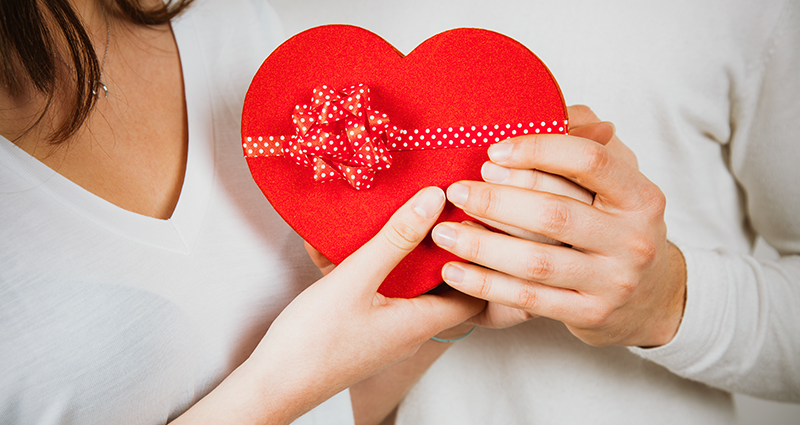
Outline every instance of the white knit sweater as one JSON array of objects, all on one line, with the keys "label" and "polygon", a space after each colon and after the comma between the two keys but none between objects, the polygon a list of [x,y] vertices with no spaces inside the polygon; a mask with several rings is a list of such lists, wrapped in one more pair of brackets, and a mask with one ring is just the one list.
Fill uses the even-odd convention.
[{"label": "white knit sweater", "polygon": [[[680,331],[670,344],[656,349],[592,348],[578,341],[559,323],[542,318],[504,331],[482,329],[455,345],[435,364],[407,398],[399,412],[400,424],[652,423],[732,423],[733,409],[728,392],[739,392],[772,399],[800,401],[800,138],[796,130],[800,109],[800,3],[791,0],[673,1],[447,0],[386,0],[308,1],[279,0],[273,2],[289,34],[324,23],[350,23],[372,30],[406,53],[435,33],[455,27],[481,27],[504,33],[525,44],[547,64],[560,84],[568,104],[588,104],[603,119],[615,122],[620,138],[637,153],[641,170],[666,193],[669,238],[681,248],[688,266],[688,298]],[[760,235],[782,255],[778,261],[760,262],[751,256],[754,242]]]}]

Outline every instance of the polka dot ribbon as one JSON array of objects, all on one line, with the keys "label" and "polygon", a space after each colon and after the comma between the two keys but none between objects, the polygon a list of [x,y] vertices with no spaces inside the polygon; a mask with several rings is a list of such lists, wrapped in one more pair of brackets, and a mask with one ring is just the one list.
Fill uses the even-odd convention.
[{"label": "polka dot ribbon", "polygon": [[246,157],[284,156],[302,166],[313,168],[315,181],[324,182],[345,179],[356,190],[371,188],[376,171],[391,168],[391,151],[486,146],[515,136],[540,133],[564,133],[569,122],[549,121],[406,130],[391,124],[387,115],[370,107],[370,92],[367,86],[358,84],[338,92],[324,85],[315,89],[310,103],[297,105],[292,115],[295,132],[293,136],[246,136],[243,145]]}]

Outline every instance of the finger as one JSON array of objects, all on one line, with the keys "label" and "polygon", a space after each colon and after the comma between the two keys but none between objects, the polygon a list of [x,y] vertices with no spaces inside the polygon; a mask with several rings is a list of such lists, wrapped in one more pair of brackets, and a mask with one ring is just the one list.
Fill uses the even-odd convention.
[{"label": "finger", "polygon": [[616,130],[614,124],[610,122],[597,122],[574,128],[570,128],[569,135],[588,139],[606,146],[613,138]]},{"label": "finger", "polygon": [[486,304],[484,310],[469,319],[468,322],[478,326],[497,329],[507,328],[538,317],[540,317],[524,310],[496,303],[491,302]]},{"label": "finger", "polygon": [[474,217],[491,220],[544,235],[561,242],[595,252],[612,247],[605,229],[610,228],[616,218],[585,203],[566,197],[545,192],[532,191],[511,187],[471,181],[461,181],[448,187],[447,194],[449,201]]},{"label": "finger", "polygon": [[618,155],[625,161],[634,168],[638,170],[639,168],[638,164],[638,160],[634,152],[626,145],[615,135],[610,140],[606,145],[609,150],[616,153]]},{"label": "finger", "polygon": [[483,299],[489,302],[489,306],[493,303],[523,310],[531,315],[548,317],[556,320],[574,322],[581,322],[580,318],[581,312],[589,308],[587,299],[583,294],[567,289],[552,287],[536,282],[532,282],[470,264],[456,262],[452,262],[445,265],[443,269],[443,278],[447,284],[457,290],[476,298]]},{"label": "finger", "polygon": [[352,283],[358,285],[364,290],[363,294],[372,297],[381,283],[392,269],[423,240],[443,209],[445,197],[442,190],[437,187],[428,187],[419,192],[395,212],[384,227],[372,239],[342,262],[332,273],[347,273],[351,276],[355,276],[357,281]]},{"label": "finger", "polygon": [[615,135],[616,129],[613,123],[606,121],[602,121],[587,105],[573,105],[568,107],[568,113],[570,125],[569,134],[573,136],[585,138],[596,142],[605,145],[609,143]]},{"label": "finger", "polygon": [[580,251],[564,247],[533,243],[506,235],[492,232],[457,223],[444,222],[437,225],[432,232],[433,239],[436,244],[446,250],[453,253],[467,261],[475,263],[527,281],[534,281],[551,286],[583,291],[589,290],[591,282],[587,275],[594,261],[592,257]]},{"label": "finger", "polygon": [[[524,189],[548,192],[573,198],[589,204],[593,202],[593,194],[567,179],[537,170],[522,170],[505,168],[488,161],[483,164],[481,172],[483,178],[486,182],[516,187]],[[488,225],[514,236],[532,241],[553,244],[561,243],[546,236],[534,233],[524,229],[488,219],[476,217]]]},{"label": "finger", "polygon": [[554,175],[537,170],[510,169],[487,161],[482,166],[481,173],[484,180],[489,183],[501,184],[526,189],[544,192],[548,192],[573,198],[588,204],[592,203],[593,195],[581,187],[574,183],[559,176]]},{"label": "finger", "polygon": [[601,121],[597,116],[592,109],[585,105],[578,104],[576,105],[567,106],[567,111],[569,119],[570,128],[577,128],[586,125],[601,122]]},{"label": "finger", "polygon": [[[539,234],[514,226],[488,219],[474,216],[469,213],[466,213],[481,222],[514,237],[534,242],[558,245],[562,243],[544,235]],[[462,224],[473,225],[478,225],[473,222],[462,222]],[[468,223],[474,223],[472,224],[466,224]]]},{"label": "finger", "polygon": [[488,230],[486,227],[478,223],[471,221],[462,221],[461,224],[483,230]]},{"label": "finger", "polygon": [[[513,226],[512,226],[486,219],[481,219],[476,217],[476,219],[482,221],[486,224],[511,236],[538,243],[557,244],[561,243],[546,236],[538,234]],[[461,224],[483,230],[487,231],[491,231],[479,223],[472,221],[462,221]]]},{"label": "finger", "polygon": [[329,274],[336,266],[313,247],[309,243],[304,240],[304,246],[309,256],[314,264],[319,268],[323,275]]},{"label": "finger", "polygon": [[554,135],[535,135],[519,137],[493,145],[487,151],[492,162],[509,168],[528,169],[535,169],[562,176],[595,193],[602,198],[603,203],[621,207],[643,205],[653,200],[653,185],[625,158],[616,151],[587,139],[572,136]]},{"label": "finger", "polygon": [[[638,169],[638,161],[632,150],[623,143],[616,135],[613,123],[601,121],[593,111],[588,106],[582,105],[572,105],[567,108],[570,122],[570,129],[569,134],[574,136],[586,138],[605,145],[616,152],[635,168]],[[609,128],[593,127],[595,125],[607,125],[611,127],[611,138],[603,143]]]},{"label": "finger", "polygon": [[404,321],[413,320],[417,323],[416,328],[423,329],[427,339],[446,329],[459,325],[482,311],[486,304],[484,300],[478,299],[457,291],[450,289],[440,294],[435,295],[427,294],[411,299],[397,299],[393,301],[407,310],[405,316],[412,319],[404,319]]}]

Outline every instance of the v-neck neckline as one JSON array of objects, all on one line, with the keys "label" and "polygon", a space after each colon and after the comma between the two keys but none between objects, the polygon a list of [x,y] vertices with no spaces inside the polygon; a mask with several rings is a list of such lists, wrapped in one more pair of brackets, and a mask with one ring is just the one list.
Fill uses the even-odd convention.
[{"label": "v-neck neckline", "polygon": [[202,51],[191,16],[184,15],[174,20],[172,26],[180,57],[184,84],[188,131],[188,144],[184,179],[178,201],[170,219],[160,219],[146,216],[123,209],[88,191],[56,172],[1,136],[0,153],[7,157],[4,161],[14,172],[22,177],[30,186],[18,189],[41,191],[57,202],[108,231],[131,240],[178,253],[189,254],[198,235],[209,204],[215,172],[213,122],[206,68],[203,61]]}]

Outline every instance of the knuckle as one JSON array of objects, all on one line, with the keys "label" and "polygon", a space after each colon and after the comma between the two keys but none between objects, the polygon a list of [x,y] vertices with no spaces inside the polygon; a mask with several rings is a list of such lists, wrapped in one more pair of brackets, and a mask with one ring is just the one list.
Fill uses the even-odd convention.
[{"label": "knuckle", "polygon": [[500,198],[495,189],[489,187],[485,187],[477,191],[476,201],[474,207],[476,210],[475,212],[480,215],[487,218],[491,218],[495,216],[498,210],[500,210],[499,203],[500,205]]},{"label": "knuckle", "polygon": [[481,259],[483,259],[484,255],[485,246],[480,238],[469,237],[471,238],[466,238],[466,249],[465,254],[467,259],[480,262]]},{"label": "knuckle", "polygon": [[526,173],[526,180],[523,187],[532,190],[541,190],[542,186],[543,172],[536,170],[531,170]]},{"label": "knuckle", "polygon": [[516,295],[516,305],[521,309],[528,311],[534,311],[538,306],[539,302],[538,295],[534,288],[530,285],[525,284],[520,287]]},{"label": "knuckle", "polygon": [[627,275],[621,276],[617,279],[614,286],[616,295],[615,300],[617,305],[624,305],[633,294],[638,286],[638,278],[632,273],[628,273]]},{"label": "knuckle", "polygon": [[639,235],[641,236],[632,236],[629,240],[629,247],[633,261],[640,266],[646,267],[653,263],[656,259],[658,254],[658,247],[656,242],[650,237]]},{"label": "knuckle", "polygon": [[492,293],[493,287],[493,283],[492,279],[488,273],[483,272],[478,274],[477,279],[475,283],[475,293],[478,298],[484,299],[488,299]]},{"label": "knuckle", "polygon": [[561,235],[567,228],[571,220],[569,208],[562,202],[557,200],[551,200],[548,202],[544,203],[542,213],[542,221],[543,231],[549,235]]},{"label": "knuckle", "polygon": [[394,222],[389,225],[388,231],[383,232],[385,238],[389,245],[401,251],[411,251],[425,235],[423,234],[412,226],[406,223],[394,223]]},{"label": "knuckle", "polygon": [[524,258],[523,271],[525,279],[542,282],[546,281],[554,274],[554,266],[552,258],[548,255],[543,253],[533,253],[522,257]]},{"label": "knuckle", "polygon": [[654,217],[662,217],[666,209],[667,200],[663,192],[654,184],[650,183],[647,187],[640,191],[641,193],[642,201],[647,210],[651,212]]},{"label": "knuckle", "polygon": [[527,141],[524,146],[524,151],[526,156],[530,159],[542,158],[546,153],[546,145],[543,138],[544,136],[539,134],[535,134],[526,139]]},{"label": "knuckle", "polygon": [[584,159],[585,163],[583,168],[590,174],[595,175],[605,175],[608,171],[610,167],[612,159],[608,151],[604,146],[597,143],[587,143],[584,149]]}]

